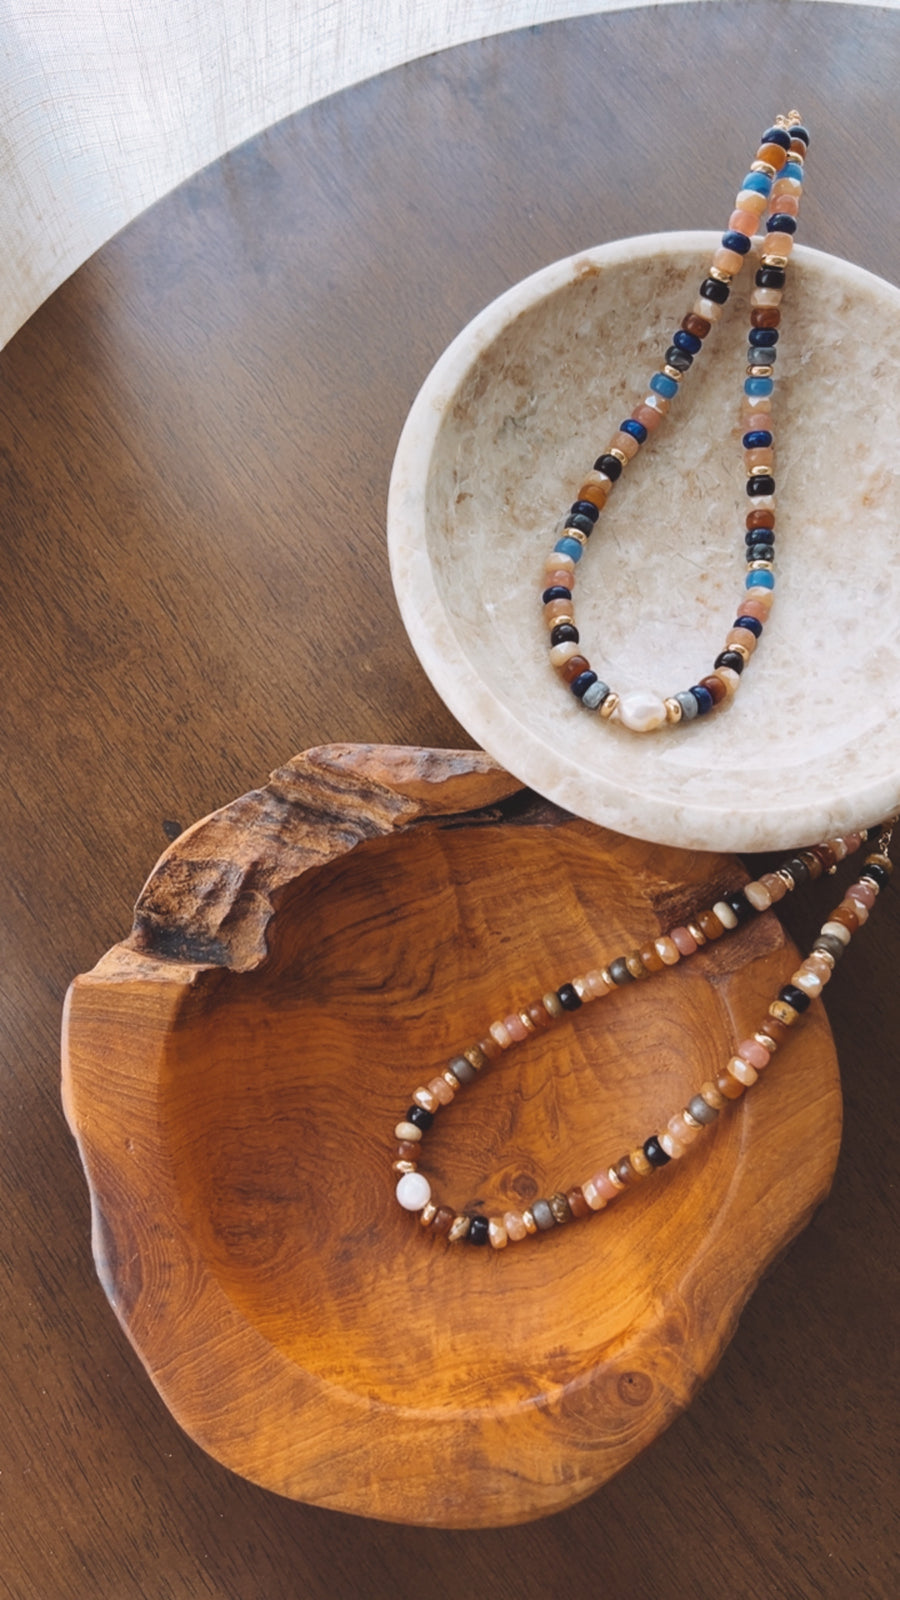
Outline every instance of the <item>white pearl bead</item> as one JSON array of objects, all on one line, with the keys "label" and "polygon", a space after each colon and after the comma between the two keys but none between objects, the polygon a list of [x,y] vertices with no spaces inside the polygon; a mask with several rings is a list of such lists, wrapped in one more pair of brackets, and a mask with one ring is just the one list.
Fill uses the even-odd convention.
[{"label": "white pearl bead", "polygon": [[666,723],[666,708],[662,698],[650,690],[638,689],[623,694],[620,698],[617,714],[618,720],[632,731],[641,732],[653,731]]},{"label": "white pearl bead", "polygon": [[396,1198],[403,1208],[410,1211],[420,1211],[429,1201],[431,1197],[431,1189],[427,1179],[420,1172],[412,1172],[403,1174],[398,1183],[396,1189]]}]

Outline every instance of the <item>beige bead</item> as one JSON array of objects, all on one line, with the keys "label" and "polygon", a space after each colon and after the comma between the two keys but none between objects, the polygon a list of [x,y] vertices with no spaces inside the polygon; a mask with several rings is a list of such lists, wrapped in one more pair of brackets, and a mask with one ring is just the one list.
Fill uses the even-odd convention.
[{"label": "beige bead", "polygon": [[508,1243],[508,1231],[503,1220],[498,1217],[490,1217],[488,1227],[488,1235],[491,1246],[497,1250],[505,1248]]},{"label": "beige bead", "polygon": [[608,1202],[605,1196],[600,1193],[591,1179],[588,1179],[581,1184],[582,1192],[591,1210],[596,1211],[604,1208]]},{"label": "beige bead", "polygon": [[822,927],[821,932],[837,938],[845,945],[849,945],[851,937],[849,930],[843,924],[829,920]]},{"label": "beige bead", "polygon": [[744,886],[744,894],[751,905],[758,911],[764,911],[772,905],[772,896],[762,883],[754,882]]},{"label": "beige bead", "polygon": [[712,909],[714,913],[719,919],[727,930],[733,930],[737,925],[738,919],[731,907],[727,905],[724,901],[720,900],[713,905]]},{"label": "beige bead", "polygon": [[432,1114],[437,1111],[439,1103],[435,1095],[428,1088],[420,1087],[415,1090],[412,1097],[414,1103],[418,1105],[425,1110]]},{"label": "beige bead", "polygon": [[678,1141],[667,1130],[658,1135],[658,1141],[660,1146],[671,1159],[677,1159],[684,1154],[684,1145]]},{"label": "beige bead", "polygon": [[654,947],[665,965],[673,966],[679,962],[681,958],[677,947],[669,936],[661,936],[654,941]]},{"label": "beige bead", "polygon": [[818,975],[802,966],[792,975],[791,982],[812,997],[816,997],[821,993],[823,986],[823,981]]},{"label": "beige bead", "polygon": [[757,1081],[758,1073],[754,1067],[737,1056],[733,1056],[726,1064],[726,1071],[739,1082],[746,1087],[750,1086]]},{"label": "beige bead", "polygon": [[549,651],[549,659],[552,666],[557,667],[563,666],[567,661],[580,652],[580,647],[576,642],[568,640],[551,647]]},{"label": "beige bead", "polygon": [[510,1240],[517,1242],[525,1238],[528,1232],[521,1214],[513,1211],[507,1211],[503,1217],[503,1224],[506,1229],[507,1235]]},{"label": "beige bead", "polygon": [[701,1097],[712,1109],[721,1110],[726,1104],[725,1098],[710,1079],[701,1085],[699,1092]]},{"label": "beige bead", "polygon": [[428,1090],[439,1104],[448,1105],[453,1102],[454,1094],[453,1090],[443,1077],[439,1076],[431,1080],[427,1086]]},{"label": "beige bead", "polygon": [[598,969],[592,969],[584,975],[585,993],[585,998],[593,1000],[610,992],[611,988],[615,986],[611,981],[607,981],[608,974]]},{"label": "beige bead", "polygon": [[401,1121],[396,1125],[394,1130],[395,1136],[399,1141],[418,1142],[422,1139],[422,1130],[414,1124],[407,1121]]}]

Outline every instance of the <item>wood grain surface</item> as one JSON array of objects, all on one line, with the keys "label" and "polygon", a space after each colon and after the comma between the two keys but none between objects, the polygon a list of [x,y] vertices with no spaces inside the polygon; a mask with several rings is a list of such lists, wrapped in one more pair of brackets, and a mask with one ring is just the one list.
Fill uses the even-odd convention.
[{"label": "wood grain surface", "polygon": [[[396,618],[383,542],[384,501],[393,448],[409,403],[434,358],[474,311],[527,272],[582,245],[646,230],[718,225],[757,128],[781,105],[799,105],[814,132],[803,237],[900,281],[894,197],[900,152],[895,96],[900,20],[895,11],[759,1],[621,12],[507,36],[414,64],[308,110],[200,175],[103,249],[26,326],[2,357],[4,777],[0,1039],[4,1200],[0,1462],[0,1594],[12,1600],[335,1597],[521,1600],[622,1591],[651,1600],[893,1600],[897,1577],[895,1316],[897,1300],[894,1076],[900,919],[892,889],[827,996],[846,1095],[844,1145],[831,1200],[750,1302],[724,1361],[680,1422],[599,1494],[542,1524],[477,1534],[394,1528],[284,1501],[224,1472],[176,1427],[119,1330],[91,1268],[87,1192],[58,1099],[58,1021],[66,984],[128,930],[134,897],[167,837],[255,784],[298,749],[335,740],[453,746],[468,743],[425,682]],[[800,944],[830,901],[827,883],[783,912]]]}]

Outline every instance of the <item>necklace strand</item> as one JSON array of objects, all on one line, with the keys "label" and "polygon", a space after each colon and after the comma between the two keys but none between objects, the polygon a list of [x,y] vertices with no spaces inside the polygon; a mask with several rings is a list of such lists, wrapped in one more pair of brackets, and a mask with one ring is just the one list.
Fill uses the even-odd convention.
[{"label": "necklace strand", "polygon": [[[734,699],[744,669],[762,633],[774,598],[775,482],[771,407],[782,295],[797,222],[809,134],[793,110],[764,132],[756,155],[736,197],[735,207],[692,309],[683,319],[643,400],[622,424],[583,482],[543,570],[542,597],[544,620],[550,631],[550,661],[582,706],[639,733],[693,720]],[[696,684],[665,699],[644,687],[620,695],[598,677],[581,647],[573,601],[576,567],[615,482],[665,416],[707,335],[722,314],[732,284],[750,250],[762,215],[771,204],[751,301],[751,318],[741,419],[749,505],[746,521],[746,579],[738,614],[711,671]]]},{"label": "necklace strand", "polygon": [[683,1155],[726,1106],[756,1082],[774,1053],[829,980],[853,933],[864,923],[893,870],[889,854],[893,819],[877,832],[876,848],[866,856],[863,872],[823,924],[810,953],[779,991],[756,1032],[741,1042],[714,1080],[708,1079],[660,1131],[570,1189],[557,1191],[521,1211],[508,1210],[495,1216],[457,1210],[433,1200],[430,1182],[418,1168],[423,1137],[431,1128],[438,1112],[507,1050],[560,1021],[586,1004],[674,965],[773,905],[789,892],[829,871],[862,844],[863,834],[848,833],[790,856],[779,869],[725,895],[690,921],[611,961],[606,967],[586,971],[528,1005],[492,1023],[484,1038],[450,1059],[446,1068],[413,1094],[411,1104],[394,1131],[398,1142],[394,1167],[397,1200],[405,1210],[416,1213],[422,1228],[453,1243],[490,1244],[496,1249],[599,1212],[626,1190]]}]

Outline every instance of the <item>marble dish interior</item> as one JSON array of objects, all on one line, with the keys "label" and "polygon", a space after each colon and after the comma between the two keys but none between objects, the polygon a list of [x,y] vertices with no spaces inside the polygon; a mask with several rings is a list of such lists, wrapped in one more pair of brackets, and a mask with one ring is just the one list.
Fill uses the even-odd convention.
[{"label": "marble dish interior", "polygon": [[[900,409],[900,291],[851,265],[798,246],[784,301],[775,401],[778,501],[777,598],[769,625],[730,708],[687,725],[640,737],[584,711],[550,668],[538,594],[543,561],[581,477],[643,393],[701,278],[716,235],[674,234],[620,241],[550,266],[494,302],[454,341],[431,373],[412,408],[395,460],[388,515],[392,571],[404,621],[420,660],[448,706],[476,740],[522,781],[577,814],[637,837],[689,848],[759,850],[812,841],[840,828],[876,821],[900,800],[900,449],[893,420]],[[578,570],[577,621],[590,664],[620,691],[646,685],[665,695],[697,682],[722,648],[743,594],[745,493],[739,412],[744,371],[751,264],[661,428],[615,488]]]}]

